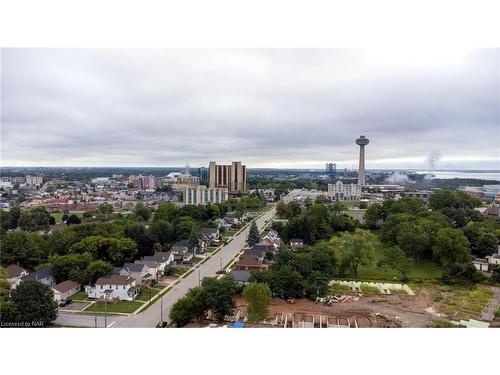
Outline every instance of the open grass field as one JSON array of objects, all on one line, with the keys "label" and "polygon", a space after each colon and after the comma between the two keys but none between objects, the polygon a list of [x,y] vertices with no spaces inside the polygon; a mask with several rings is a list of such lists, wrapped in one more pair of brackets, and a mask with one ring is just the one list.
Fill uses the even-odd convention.
[{"label": "open grass field", "polygon": [[494,293],[489,286],[479,286],[475,289],[471,289],[460,287],[454,287],[441,285],[436,287],[432,300],[437,301],[437,307],[440,312],[447,314],[454,320],[463,319],[477,319],[484,308],[491,302]]},{"label": "open grass field", "polygon": [[[126,313],[130,314],[144,304],[142,302],[134,301],[121,301],[115,304],[111,303],[107,303],[106,309],[107,313]],[[105,312],[105,302],[97,302],[97,312],[101,312],[101,313]],[[95,304],[91,304],[83,311],[90,312],[94,312],[96,308]]]}]

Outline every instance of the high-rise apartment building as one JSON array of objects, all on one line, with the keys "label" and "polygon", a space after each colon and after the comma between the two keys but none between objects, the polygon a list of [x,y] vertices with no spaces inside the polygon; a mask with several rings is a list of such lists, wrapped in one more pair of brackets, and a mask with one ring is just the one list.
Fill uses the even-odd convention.
[{"label": "high-rise apartment building", "polygon": [[326,163],[325,171],[327,175],[332,176],[336,175],[336,163]]},{"label": "high-rise apartment building", "polygon": [[215,161],[211,161],[209,165],[209,188],[227,188],[230,195],[231,194],[240,194],[246,192],[246,166],[241,164],[241,162],[234,162],[230,165],[217,165]]},{"label": "high-rise apartment building", "polygon": [[156,180],[155,176],[149,175],[151,176],[145,176],[141,178],[142,184],[142,188],[145,189],[155,189],[156,187]]},{"label": "high-rise apartment building", "polygon": [[201,167],[199,168],[198,169],[198,175],[200,180],[200,184],[208,185],[209,179],[209,170],[205,167]]},{"label": "high-rise apartment building", "polygon": [[186,188],[183,193],[183,201],[185,204],[198,205],[203,205],[219,203],[220,204],[226,201],[228,197],[228,192],[226,188],[208,188],[204,185],[200,185],[195,187],[190,188]]},{"label": "high-rise apartment building", "polygon": [[43,176],[37,175],[26,175],[26,184],[32,186],[38,186],[43,184]]}]

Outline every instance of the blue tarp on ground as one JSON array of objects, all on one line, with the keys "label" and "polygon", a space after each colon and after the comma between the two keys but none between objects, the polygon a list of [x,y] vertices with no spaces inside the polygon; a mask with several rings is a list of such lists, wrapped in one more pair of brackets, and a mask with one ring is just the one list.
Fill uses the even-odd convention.
[{"label": "blue tarp on ground", "polygon": [[233,323],[232,328],[243,328],[245,327],[245,323],[240,321],[235,321],[237,322]]}]

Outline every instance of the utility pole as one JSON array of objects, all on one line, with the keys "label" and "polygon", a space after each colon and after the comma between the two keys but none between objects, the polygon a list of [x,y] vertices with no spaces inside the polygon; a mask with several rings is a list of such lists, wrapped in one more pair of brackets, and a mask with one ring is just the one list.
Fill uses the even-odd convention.
[{"label": "utility pole", "polygon": [[95,311],[95,328],[97,328],[97,293],[95,290],[94,296],[94,300],[96,301],[94,301]]},{"label": "utility pole", "polygon": [[107,328],[107,302],[106,293],[104,296],[104,322],[105,320],[104,328]]},{"label": "utility pole", "polygon": [[199,288],[201,285],[201,272],[202,271],[198,270],[199,281],[198,285],[199,283]]},{"label": "utility pole", "polygon": [[163,301],[163,294],[160,298],[160,322],[164,323],[163,322],[163,304],[162,299]]}]

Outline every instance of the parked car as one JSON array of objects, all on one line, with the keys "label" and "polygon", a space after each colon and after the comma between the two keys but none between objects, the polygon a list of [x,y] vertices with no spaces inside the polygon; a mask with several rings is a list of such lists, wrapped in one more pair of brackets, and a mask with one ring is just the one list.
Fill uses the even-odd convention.
[{"label": "parked car", "polygon": [[156,328],[168,328],[168,322],[166,321],[160,321],[156,326]]},{"label": "parked car", "polygon": [[224,274],[227,272],[224,270],[219,270],[215,273],[218,274]]},{"label": "parked car", "polygon": [[70,299],[66,299],[68,300],[64,300],[59,303],[59,307],[64,307],[70,304],[73,301]]}]

